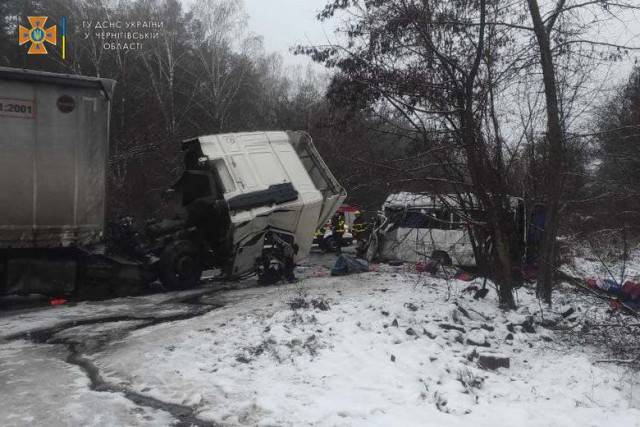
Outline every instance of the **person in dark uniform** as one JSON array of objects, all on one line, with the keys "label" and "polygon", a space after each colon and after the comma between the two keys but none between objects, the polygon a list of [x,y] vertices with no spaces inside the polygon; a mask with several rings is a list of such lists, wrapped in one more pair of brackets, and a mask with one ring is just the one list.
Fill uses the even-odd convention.
[{"label": "person in dark uniform", "polygon": [[336,246],[338,255],[340,254],[343,243],[344,225],[344,215],[340,212],[336,212],[331,221],[332,228],[333,234],[332,238],[335,239]]},{"label": "person in dark uniform", "polygon": [[364,218],[361,211],[357,210],[355,213],[355,218],[352,227],[354,238],[360,242],[368,240],[368,233],[369,235],[368,225]]}]

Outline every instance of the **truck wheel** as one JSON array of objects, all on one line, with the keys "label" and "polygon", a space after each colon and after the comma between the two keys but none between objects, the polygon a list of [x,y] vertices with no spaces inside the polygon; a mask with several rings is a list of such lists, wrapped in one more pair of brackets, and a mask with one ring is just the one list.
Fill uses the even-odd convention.
[{"label": "truck wheel", "polygon": [[452,264],[451,258],[449,256],[446,252],[439,251],[432,253],[431,259],[435,262],[442,265],[447,266],[451,266]]},{"label": "truck wheel", "polygon": [[185,240],[180,240],[172,243],[165,248],[160,257],[158,274],[163,285],[170,290],[181,290],[190,288],[199,283],[203,270],[200,250],[197,245],[192,242]]}]

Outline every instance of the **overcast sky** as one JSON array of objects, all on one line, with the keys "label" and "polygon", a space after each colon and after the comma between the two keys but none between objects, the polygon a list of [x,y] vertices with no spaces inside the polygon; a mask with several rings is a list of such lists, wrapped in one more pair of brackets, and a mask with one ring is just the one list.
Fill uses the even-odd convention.
[{"label": "overcast sky", "polygon": [[[294,55],[289,52],[289,48],[298,44],[321,44],[326,43],[328,39],[335,41],[333,33],[335,26],[335,20],[321,22],[316,19],[317,14],[330,0],[245,0],[245,9],[249,16],[249,30],[263,37],[265,52],[277,52],[282,53],[285,65],[305,65],[311,62],[309,58]],[[639,35],[640,29],[639,14],[630,12],[628,16],[621,16],[620,22],[613,22],[613,28],[608,28],[604,31],[607,41],[614,42],[632,44],[640,47]],[[625,74],[631,67],[632,61],[625,61],[624,68]],[[636,57],[636,53],[631,56]]]},{"label": "overcast sky", "polygon": [[245,9],[249,16],[249,30],[263,37],[266,52],[278,52],[282,54],[285,65],[305,65],[312,62],[308,57],[295,56],[289,52],[289,48],[297,44],[322,44],[327,42],[327,37],[332,38],[334,25],[331,21],[322,23],[316,19],[317,13],[327,4],[328,0],[245,0]]}]

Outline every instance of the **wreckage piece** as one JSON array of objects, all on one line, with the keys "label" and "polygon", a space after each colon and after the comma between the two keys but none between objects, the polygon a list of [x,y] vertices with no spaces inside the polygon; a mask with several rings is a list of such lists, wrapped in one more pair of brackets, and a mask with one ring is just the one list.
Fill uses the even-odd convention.
[{"label": "wreckage piece", "polygon": [[609,279],[588,279],[584,281],[575,279],[570,282],[577,284],[593,293],[599,297],[608,300],[611,308],[622,308],[629,313],[637,316],[640,312],[640,282],[636,282],[632,280],[627,280],[622,283]]}]

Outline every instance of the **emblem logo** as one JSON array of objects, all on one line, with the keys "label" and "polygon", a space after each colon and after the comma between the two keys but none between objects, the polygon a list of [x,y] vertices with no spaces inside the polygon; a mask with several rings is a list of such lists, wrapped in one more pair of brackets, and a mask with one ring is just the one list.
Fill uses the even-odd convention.
[{"label": "emblem logo", "polygon": [[27,54],[48,54],[47,50],[45,46],[45,41],[55,46],[56,44],[57,29],[55,24],[45,30],[45,24],[48,18],[43,16],[31,17],[31,16],[27,18],[32,28],[29,29],[21,25],[19,27],[19,45],[22,45],[28,42],[32,42]]}]

